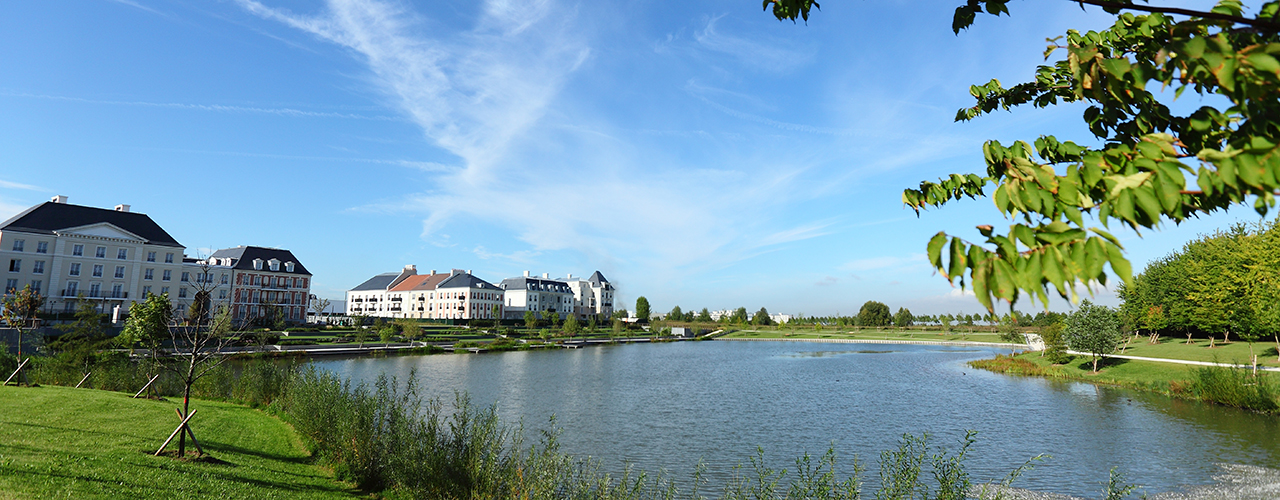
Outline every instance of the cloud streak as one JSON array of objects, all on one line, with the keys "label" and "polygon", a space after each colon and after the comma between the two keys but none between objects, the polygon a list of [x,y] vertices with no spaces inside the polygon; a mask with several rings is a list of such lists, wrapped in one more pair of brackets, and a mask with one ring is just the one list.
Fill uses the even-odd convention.
[{"label": "cloud streak", "polygon": [[133,106],[233,113],[259,114],[292,117],[321,118],[333,118],[380,121],[404,121],[402,117],[351,114],[347,113],[307,111],[291,108],[272,108],[207,104],[170,103],[160,102],[109,100],[98,100],[67,96],[24,93],[0,93],[0,95],[11,97],[19,97],[93,104]]}]

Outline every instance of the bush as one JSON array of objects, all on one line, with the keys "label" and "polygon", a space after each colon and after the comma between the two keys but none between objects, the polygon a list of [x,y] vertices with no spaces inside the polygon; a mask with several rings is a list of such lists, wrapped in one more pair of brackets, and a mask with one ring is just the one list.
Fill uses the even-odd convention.
[{"label": "bush", "polygon": [[1211,366],[1195,370],[1190,390],[1198,399],[1224,405],[1264,412],[1275,412],[1280,408],[1277,404],[1277,393],[1271,381],[1265,374],[1254,378],[1248,370]]}]

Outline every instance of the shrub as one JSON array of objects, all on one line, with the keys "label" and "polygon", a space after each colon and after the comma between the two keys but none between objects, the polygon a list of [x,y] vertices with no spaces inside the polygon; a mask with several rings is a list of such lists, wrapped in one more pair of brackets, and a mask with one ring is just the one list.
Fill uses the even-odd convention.
[{"label": "shrub", "polygon": [[1264,412],[1276,412],[1278,408],[1277,401],[1277,393],[1270,379],[1266,375],[1255,377],[1246,370],[1213,366],[1195,369],[1189,390],[1198,398],[1214,403]]}]

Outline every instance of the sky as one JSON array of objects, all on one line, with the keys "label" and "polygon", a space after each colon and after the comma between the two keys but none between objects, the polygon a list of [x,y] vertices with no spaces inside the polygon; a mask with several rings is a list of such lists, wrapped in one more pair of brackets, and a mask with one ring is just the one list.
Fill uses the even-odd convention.
[{"label": "sky", "polygon": [[[778,22],[755,1],[369,0],[67,0],[54,2],[4,2],[0,11],[0,220],[61,194],[77,204],[110,208],[121,202],[149,215],[195,255],[242,244],[287,248],[313,273],[313,293],[334,300],[373,275],[416,265],[419,271],[465,269],[493,283],[529,271],[559,277],[605,274],[628,309],[643,294],[657,311],[738,308],[811,316],[854,313],[869,299],[922,314],[979,312],[978,301],[933,272],[924,256],[927,240],[940,230],[977,240],[976,224],[1008,225],[988,199],[965,201],[917,215],[901,204],[901,189],[953,173],[983,172],[982,141],[1032,140],[1045,134],[1093,145],[1077,105],[1000,112],[965,123],[952,122],[957,109],[973,105],[968,86],[997,78],[1007,86],[1028,80],[1044,58],[1045,40],[1071,29],[1101,29],[1111,17],[1068,1],[1012,2],[1012,17],[985,17],[957,36],[949,28],[957,1],[825,1],[807,23]],[[1117,231],[1136,269],[1219,227],[1258,220],[1252,209],[1242,208],[1150,232]],[[1114,292],[1098,289],[1094,301],[1115,305]],[[1174,108],[1205,104],[1188,92]],[[1024,298],[1017,308],[1034,312],[1041,307]],[[1050,309],[1068,310],[1071,303],[1055,300]]]}]

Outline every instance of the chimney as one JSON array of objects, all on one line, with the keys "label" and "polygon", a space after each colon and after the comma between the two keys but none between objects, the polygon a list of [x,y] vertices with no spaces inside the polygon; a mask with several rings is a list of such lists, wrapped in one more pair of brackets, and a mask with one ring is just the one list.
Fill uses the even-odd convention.
[{"label": "chimney", "polygon": [[545,279],[549,279],[549,273],[544,272],[542,276]]},{"label": "chimney", "polygon": [[431,271],[431,275],[435,275],[437,272],[437,270],[433,269]]},{"label": "chimney", "polygon": [[126,212],[126,213],[130,212],[130,205],[126,204],[119,204],[114,207],[115,212],[116,211],[121,212]]},{"label": "chimney", "polygon": [[416,275],[417,274],[416,265],[412,264],[404,266],[404,271],[412,275]]},{"label": "chimney", "polygon": [[523,276],[526,278],[530,277],[530,272],[526,270],[526,271],[523,272]]},{"label": "chimney", "polygon": [[567,280],[572,280],[573,277],[571,273],[570,272],[567,276]]},{"label": "chimney", "polygon": [[68,204],[68,197],[64,195],[56,195],[50,200],[54,203],[61,204]]},{"label": "chimney", "polygon": [[472,274],[472,270],[468,269],[466,272],[466,274],[470,275]]}]

